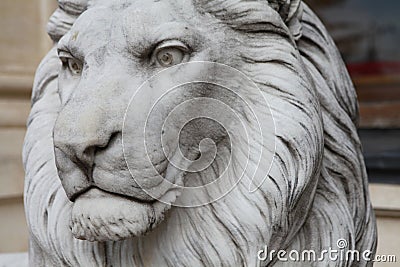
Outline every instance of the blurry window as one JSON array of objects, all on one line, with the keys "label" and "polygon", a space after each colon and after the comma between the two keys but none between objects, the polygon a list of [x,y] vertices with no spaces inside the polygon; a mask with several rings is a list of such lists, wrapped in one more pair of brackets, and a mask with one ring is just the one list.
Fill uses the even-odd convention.
[{"label": "blurry window", "polygon": [[400,0],[304,0],[320,17],[335,41],[342,55],[356,88],[360,107],[360,135],[363,143],[364,151],[369,177],[372,182],[393,183],[400,183],[400,15]]}]

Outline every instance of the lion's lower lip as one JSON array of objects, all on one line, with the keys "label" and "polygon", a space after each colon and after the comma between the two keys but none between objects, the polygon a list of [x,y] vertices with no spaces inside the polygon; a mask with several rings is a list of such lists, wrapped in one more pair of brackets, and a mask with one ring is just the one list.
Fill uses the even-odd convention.
[{"label": "lion's lower lip", "polygon": [[148,203],[142,203],[134,199],[105,191],[98,188],[91,188],[83,193],[76,199],[71,212],[71,221],[70,228],[75,238],[90,241],[107,241],[111,240],[116,241],[135,236],[141,235],[151,230],[153,225],[157,220],[156,215],[153,211],[154,204]]}]

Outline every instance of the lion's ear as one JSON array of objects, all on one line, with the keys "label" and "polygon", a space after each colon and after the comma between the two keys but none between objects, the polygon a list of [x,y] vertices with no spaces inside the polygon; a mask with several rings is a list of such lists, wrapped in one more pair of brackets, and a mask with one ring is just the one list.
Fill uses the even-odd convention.
[{"label": "lion's ear", "polygon": [[302,32],[301,19],[303,10],[302,7],[302,0],[268,0],[268,2],[272,8],[276,10],[280,15],[287,26],[291,32],[295,40],[298,40],[301,36]]}]

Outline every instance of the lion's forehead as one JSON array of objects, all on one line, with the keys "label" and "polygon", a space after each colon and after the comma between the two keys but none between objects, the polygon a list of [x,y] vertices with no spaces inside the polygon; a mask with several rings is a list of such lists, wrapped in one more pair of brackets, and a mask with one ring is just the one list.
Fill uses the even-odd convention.
[{"label": "lion's forehead", "polygon": [[[103,1],[95,5],[94,4],[90,5],[87,11],[82,14],[78,20],[84,20],[92,22],[89,25],[97,28],[101,27],[104,22],[108,23],[114,30],[117,26],[126,27],[130,27],[135,30],[135,33],[140,32],[146,32],[149,27],[157,27],[165,23],[176,22],[192,21],[194,13],[197,13],[192,1],[183,1],[179,2],[171,0],[163,0],[165,1],[156,0],[152,1],[126,0],[124,1]],[[101,25],[97,25],[99,21]]]},{"label": "lion's forehead", "polygon": [[184,31],[189,29],[194,25],[200,25],[194,22],[195,9],[191,1],[184,1],[177,3],[173,1],[145,1],[130,0],[128,1],[93,1],[88,8],[78,19],[74,24],[65,41],[67,46],[75,47],[86,55],[93,51],[98,51],[100,47],[105,47],[109,46],[115,49],[124,49],[127,47],[135,47],[138,49],[152,44],[165,37],[166,34],[178,31],[185,35]]}]

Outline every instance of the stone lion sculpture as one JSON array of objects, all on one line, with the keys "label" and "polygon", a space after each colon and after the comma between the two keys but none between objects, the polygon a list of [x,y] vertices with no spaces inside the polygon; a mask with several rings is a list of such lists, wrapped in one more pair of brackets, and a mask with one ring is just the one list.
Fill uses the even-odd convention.
[{"label": "stone lion sculpture", "polygon": [[[279,261],[276,255],[261,261],[257,256],[266,245],[269,250],[313,250],[319,252],[328,248],[337,249],[337,240],[346,240],[346,250],[370,251],[373,258],[376,245],[376,228],[367,188],[367,178],[356,127],[358,112],[355,90],[335,45],[324,27],[313,12],[299,0],[194,0],[190,1],[96,0],[59,0],[59,7],[50,19],[48,31],[55,44],[38,68],[33,88],[32,105],[23,153],[26,173],[25,194],[26,217],[30,231],[29,261],[31,266],[256,266],[305,265]],[[175,200],[200,197],[195,194],[180,194],[178,189],[163,187],[140,149],[131,153],[132,165],[129,169],[121,147],[124,116],[134,89],[158,72],[193,60],[220,63],[239,70],[254,82],[268,101],[275,125],[274,134],[275,151],[271,166],[262,161],[257,168],[266,171],[267,177],[253,193],[248,191],[248,177],[243,177],[232,190],[216,201],[194,207],[173,206]],[[186,131],[180,140],[187,157],[197,158],[199,139],[212,138],[218,146],[218,156],[209,168],[195,172],[172,172],[157,139],[151,139],[159,120],[165,120],[169,109],[181,98],[192,98],[196,91],[189,89],[165,100],[157,118],[148,128],[152,148],[149,157],[160,164],[153,164],[161,177],[168,177],[183,184],[199,185],[218,176],[226,155],[232,156],[234,164],[226,169],[231,178],[236,175],[235,168],[242,163],[241,157],[224,140],[227,132],[205,119]],[[365,266],[373,264],[365,260],[324,260],[306,265],[321,266]],[[219,97],[238,110],[241,117],[250,116],[245,108],[241,109],[234,94],[220,95]],[[268,110],[262,101],[253,97],[250,104],[255,110]],[[221,183],[201,196],[206,199],[227,185]],[[132,120],[145,121],[140,102]],[[214,93],[204,87],[197,97]],[[170,131],[162,132],[168,140]],[[133,144],[141,144],[142,140],[133,140]]]}]

